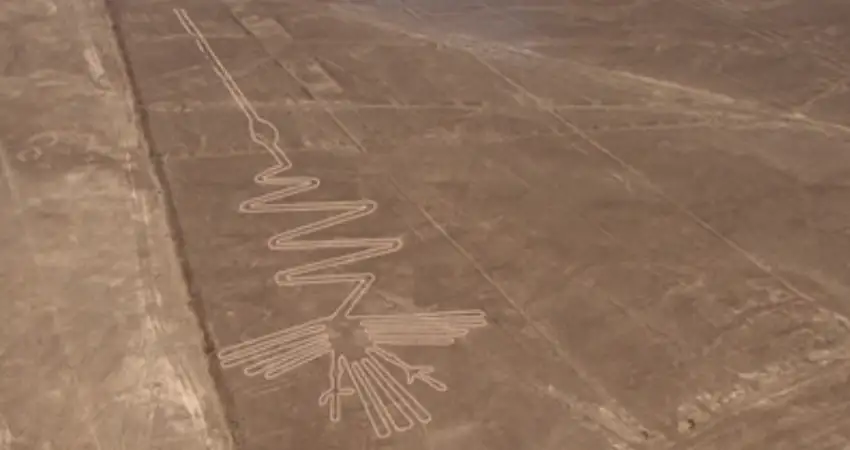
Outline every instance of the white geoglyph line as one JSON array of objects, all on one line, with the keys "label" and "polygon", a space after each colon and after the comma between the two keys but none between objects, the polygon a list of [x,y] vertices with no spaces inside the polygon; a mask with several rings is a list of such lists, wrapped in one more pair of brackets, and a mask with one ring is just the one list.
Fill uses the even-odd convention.
[{"label": "white geoglyph line", "polygon": [[[397,252],[403,247],[403,241],[398,237],[306,239],[311,234],[365,217],[376,211],[378,203],[367,199],[344,201],[289,201],[291,197],[317,189],[320,185],[319,178],[283,175],[293,164],[279,144],[280,134],[276,126],[258,113],[196,25],[184,9],[174,9],[176,16],[203,55],[209,60],[215,73],[245,116],[250,140],[265,149],[273,158],[274,164],[253,177],[256,183],[277,190],[242,202],[238,211],[247,214],[322,212],[331,213],[329,217],[283,231],[269,239],[268,248],[275,251],[351,250],[345,255],[329,257],[278,271],[275,275],[277,285],[295,287],[314,285],[346,284],[352,286],[348,294],[330,315],[222,348],[217,355],[223,368],[241,367],[246,376],[262,376],[270,381],[327,355],[330,361],[327,378],[329,386],[318,398],[319,407],[327,407],[329,420],[334,423],[340,422],[344,397],[357,396],[376,436],[385,438],[431,421],[432,415],[407,388],[417,382],[442,393],[447,390],[446,384],[433,377],[434,367],[429,365],[411,365],[386,346],[450,346],[473,330],[487,325],[485,314],[482,310],[465,310],[409,314],[359,315],[351,313],[376,281],[375,274],[367,272],[327,273],[332,269]],[[339,348],[357,346],[354,352]],[[403,376],[404,384],[390,369]],[[366,342],[359,342],[354,336],[365,337]]]}]

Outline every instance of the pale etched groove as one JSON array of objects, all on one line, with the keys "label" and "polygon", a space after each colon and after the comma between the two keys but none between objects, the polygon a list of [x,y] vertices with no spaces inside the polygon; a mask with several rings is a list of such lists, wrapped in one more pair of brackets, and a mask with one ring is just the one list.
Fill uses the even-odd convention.
[{"label": "pale etched groove", "polygon": [[[294,111],[323,112],[327,110],[336,111],[354,111],[387,110],[402,112],[407,111],[452,111],[475,112],[501,112],[498,108],[475,105],[454,104],[450,105],[438,104],[421,104],[363,103],[339,100],[322,100],[280,100],[252,102],[253,107],[267,111]],[[234,105],[232,101],[206,101],[184,100],[179,102],[169,101],[156,101],[144,106],[146,110],[160,112],[226,112],[239,109],[239,105]]]}]

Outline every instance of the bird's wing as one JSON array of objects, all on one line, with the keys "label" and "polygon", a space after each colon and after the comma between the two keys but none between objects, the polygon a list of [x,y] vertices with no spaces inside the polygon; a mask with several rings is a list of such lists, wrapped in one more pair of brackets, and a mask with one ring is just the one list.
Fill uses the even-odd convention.
[{"label": "bird's wing", "polygon": [[421,313],[390,315],[380,315],[364,316],[360,318],[360,322],[372,342],[377,345],[412,346],[447,346],[453,344],[455,340],[466,336],[471,329],[483,327],[487,324],[484,311],[478,310],[463,310],[429,313]]},{"label": "bird's wing", "polygon": [[218,354],[220,362],[223,368],[243,366],[244,373],[248,376],[264,375],[268,380],[281,375],[305,364],[330,352],[331,344],[325,325],[320,323],[308,323],[275,332],[222,349]]}]

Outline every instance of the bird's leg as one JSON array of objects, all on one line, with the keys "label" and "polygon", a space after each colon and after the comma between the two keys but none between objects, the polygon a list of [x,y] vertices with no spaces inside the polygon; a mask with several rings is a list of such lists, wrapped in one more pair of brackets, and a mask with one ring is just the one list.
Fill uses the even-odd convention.
[{"label": "bird's leg", "polygon": [[444,392],[448,389],[444,383],[431,376],[435,369],[433,366],[423,365],[412,365],[402,360],[399,356],[394,353],[374,345],[366,349],[366,353],[374,357],[378,357],[390,364],[400,369],[405,373],[406,382],[409,386],[418,380],[424,383],[436,391]]},{"label": "bird's leg", "polygon": [[332,351],[330,365],[328,374],[329,382],[329,388],[322,393],[318,399],[320,406],[328,406],[330,420],[335,423],[341,419],[341,397],[355,395],[354,389],[341,387],[346,370],[345,366],[338,363],[335,351]]}]

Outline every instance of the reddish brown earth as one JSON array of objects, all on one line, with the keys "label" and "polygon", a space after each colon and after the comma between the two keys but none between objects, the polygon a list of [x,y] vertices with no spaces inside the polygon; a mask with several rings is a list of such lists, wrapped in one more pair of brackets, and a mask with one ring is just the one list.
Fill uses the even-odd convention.
[{"label": "reddish brown earth", "polygon": [[[35,322],[31,299],[41,299],[54,318],[40,326],[71,355],[85,346],[89,356],[63,363],[93,394],[55,401],[69,409],[115,393],[96,383],[119,378],[114,362],[143,330],[119,324],[154,316],[181,335],[151,334],[164,359],[189,358],[185,372],[148,385],[188,384],[189,401],[135,381],[136,395],[160,395],[135,404],[132,414],[187,420],[172,439],[126,441],[119,432],[99,448],[212,448],[293,449],[821,450],[850,450],[850,139],[850,4],[823,0],[726,1],[664,0],[359,0],[341,1],[203,0],[107,1],[119,46],[99,49],[111,57],[112,90],[134,96],[138,131],[127,103],[116,103],[91,122],[106,146],[123,143],[126,149],[89,163],[82,149],[39,173],[12,151],[42,128],[61,129],[88,116],[79,109],[54,119],[46,111],[4,140],[6,195],[1,233],[13,257],[0,258],[0,276],[19,281],[3,288],[5,315]],[[174,292],[149,307],[122,313],[112,278],[140,287],[166,282]],[[69,186],[79,166],[95,174],[120,174],[127,154],[136,161],[128,187]],[[0,402],[9,436],[22,436],[38,406],[21,411],[6,393]],[[112,414],[80,415],[63,433],[114,432]],[[58,438],[9,438],[12,448],[96,448],[80,438],[64,447]],[[3,371],[28,377],[52,358],[20,343],[18,352],[34,356]],[[97,189],[124,199],[145,195],[156,208],[117,213]],[[172,268],[103,275],[125,264],[151,260]],[[33,71],[1,82],[35,86],[56,74]],[[62,215],[43,210],[49,191],[66,194],[54,200]],[[6,340],[32,335],[35,325],[19,326]],[[44,279],[23,274],[20,261],[29,254],[31,268]],[[102,329],[98,342],[78,334],[80,329]],[[37,391],[69,389],[46,378]],[[22,111],[35,117],[35,100],[20,100]],[[64,315],[61,309],[102,312],[100,316]],[[53,264],[68,272],[64,283],[51,277]],[[10,130],[19,125],[11,111],[0,124]],[[82,281],[102,280],[105,287],[88,291]],[[211,364],[202,363],[201,327]],[[0,390],[19,391],[15,375]],[[139,367],[155,367],[139,349]],[[115,328],[126,330],[127,342],[113,337]],[[181,295],[180,274],[190,293]]]}]

